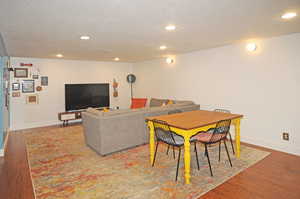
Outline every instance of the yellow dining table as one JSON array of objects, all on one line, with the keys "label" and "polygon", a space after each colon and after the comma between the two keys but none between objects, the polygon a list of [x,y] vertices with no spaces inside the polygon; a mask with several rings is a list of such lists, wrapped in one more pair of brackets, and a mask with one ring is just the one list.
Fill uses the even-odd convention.
[{"label": "yellow dining table", "polygon": [[206,131],[211,128],[214,128],[217,122],[221,120],[226,120],[230,119],[235,127],[235,135],[236,153],[236,157],[239,158],[240,156],[240,121],[244,115],[236,114],[226,113],[211,111],[199,110],[194,111],[185,112],[167,115],[163,115],[150,117],[146,117],[146,121],[150,130],[150,140],[149,144],[150,148],[150,164],[154,161],[155,142],[155,138],[154,126],[153,124],[154,120],[161,120],[166,122],[170,125],[170,130],[183,137],[184,139],[184,154],[185,176],[185,180],[186,184],[190,184],[190,148],[190,141],[191,136],[195,135],[200,131]]}]

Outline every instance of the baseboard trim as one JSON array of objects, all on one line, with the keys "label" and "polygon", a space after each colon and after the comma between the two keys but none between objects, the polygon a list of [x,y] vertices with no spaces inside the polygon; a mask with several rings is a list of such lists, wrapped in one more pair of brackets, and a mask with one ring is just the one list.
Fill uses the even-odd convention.
[{"label": "baseboard trim", "polygon": [[[38,128],[43,127],[58,126],[62,125],[62,122],[58,121],[49,121],[51,122],[38,123],[34,123],[26,124],[19,126],[14,126],[10,129],[13,131],[20,131],[25,130]],[[82,121],[80,120],[73,120],[69,122],[69,124],[78,123]]]},{"label": "baseboard trim", "polygon": [[4,149],[0,149],[0,157],[3,157],[4,155]]},{"label": "baseboard trim", "polygon": [[251,144],[268,148],[279,151],[295,155],[300,156],[300,147],[292,145],[291,145],[288,143],[285,144],[281,143],[274,143],[269,141],[261,140],[257,140],[252,138],[246,137],[242,137],[241,141],[247,143]]},{"label": "baseboard trim", "polygon": [[6,136],[4,140],[4,146],[3,147],[5,153],[6,149],[9,137],[10,131],[11,130],[7,130],[7,132]]}]

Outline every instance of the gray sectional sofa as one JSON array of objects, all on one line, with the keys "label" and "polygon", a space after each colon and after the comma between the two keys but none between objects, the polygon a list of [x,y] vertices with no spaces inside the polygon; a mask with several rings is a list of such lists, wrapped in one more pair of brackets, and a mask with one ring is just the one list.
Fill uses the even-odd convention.
[{"label": "gray sectional sofa", "polygon": [[144,144],[149,142],[149,131],[145,122],[145,117],[168,114],[169,111],[177,109],[184,111],[200,110],[200,105],[195,104],[191,101],[173,101],[174,104],[165,105],[167,100],[152,98],[148,107],[137,109],[126,109],[114,110],[107,112],[98,111],[98,110],[90,108],[85,112],[82,113],[83,126],[86,144],[100,155],[105,155],[140,145]]}]

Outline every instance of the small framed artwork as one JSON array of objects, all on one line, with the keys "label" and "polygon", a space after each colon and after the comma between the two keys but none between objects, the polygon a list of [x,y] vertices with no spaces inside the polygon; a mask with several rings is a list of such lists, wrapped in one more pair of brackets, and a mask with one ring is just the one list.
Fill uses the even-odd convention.
[{"label": "small framed artwork", "polygon": [[20,92],[19,91],[17,92],[12,92],[12,97],[20,97]]},{"label": "small framed artwork", "polygon": [[14,71],[14,77],[17,78],[27,78],[28,76],[28,68],[15,68]]},{"label": "small framed artwork", "polygon": [[38,104],[38,95],[36,94],[32,95],[27,95],[26,98],[26,104]]},{"label": "small framed artwork", "polygon": [[33,93],[35,90],[34,80],[23,80],[22,85],[22,92],[25,93]]},{"label": "small framed artwork", "polygon": [[20,90],[20,83],[16,82],[14,83],[12,83],[12,89],[13,91],[17,91]]},{"label": "small framed artwork", "polygon": [[39,77],[39,75],[32,75],[33,80],[34,79],[38,79]]},{"label": "small framed artwork", "polygon": [[41,85],[44,86],[48,86],[48,76],[42,76],[41,79]]}]

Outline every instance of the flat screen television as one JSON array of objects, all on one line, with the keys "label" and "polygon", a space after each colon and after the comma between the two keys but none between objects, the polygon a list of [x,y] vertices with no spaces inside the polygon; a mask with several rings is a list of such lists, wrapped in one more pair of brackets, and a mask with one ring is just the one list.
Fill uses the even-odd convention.
[{"label": "flat screen television", "polygon": [[85,109],[89,107],[99,108],[102,107],[109,107],[110,105],[109,88],[109,84],[105,83],[101,84],[65,84],[65,107],[66,111],[80,110]]}]

